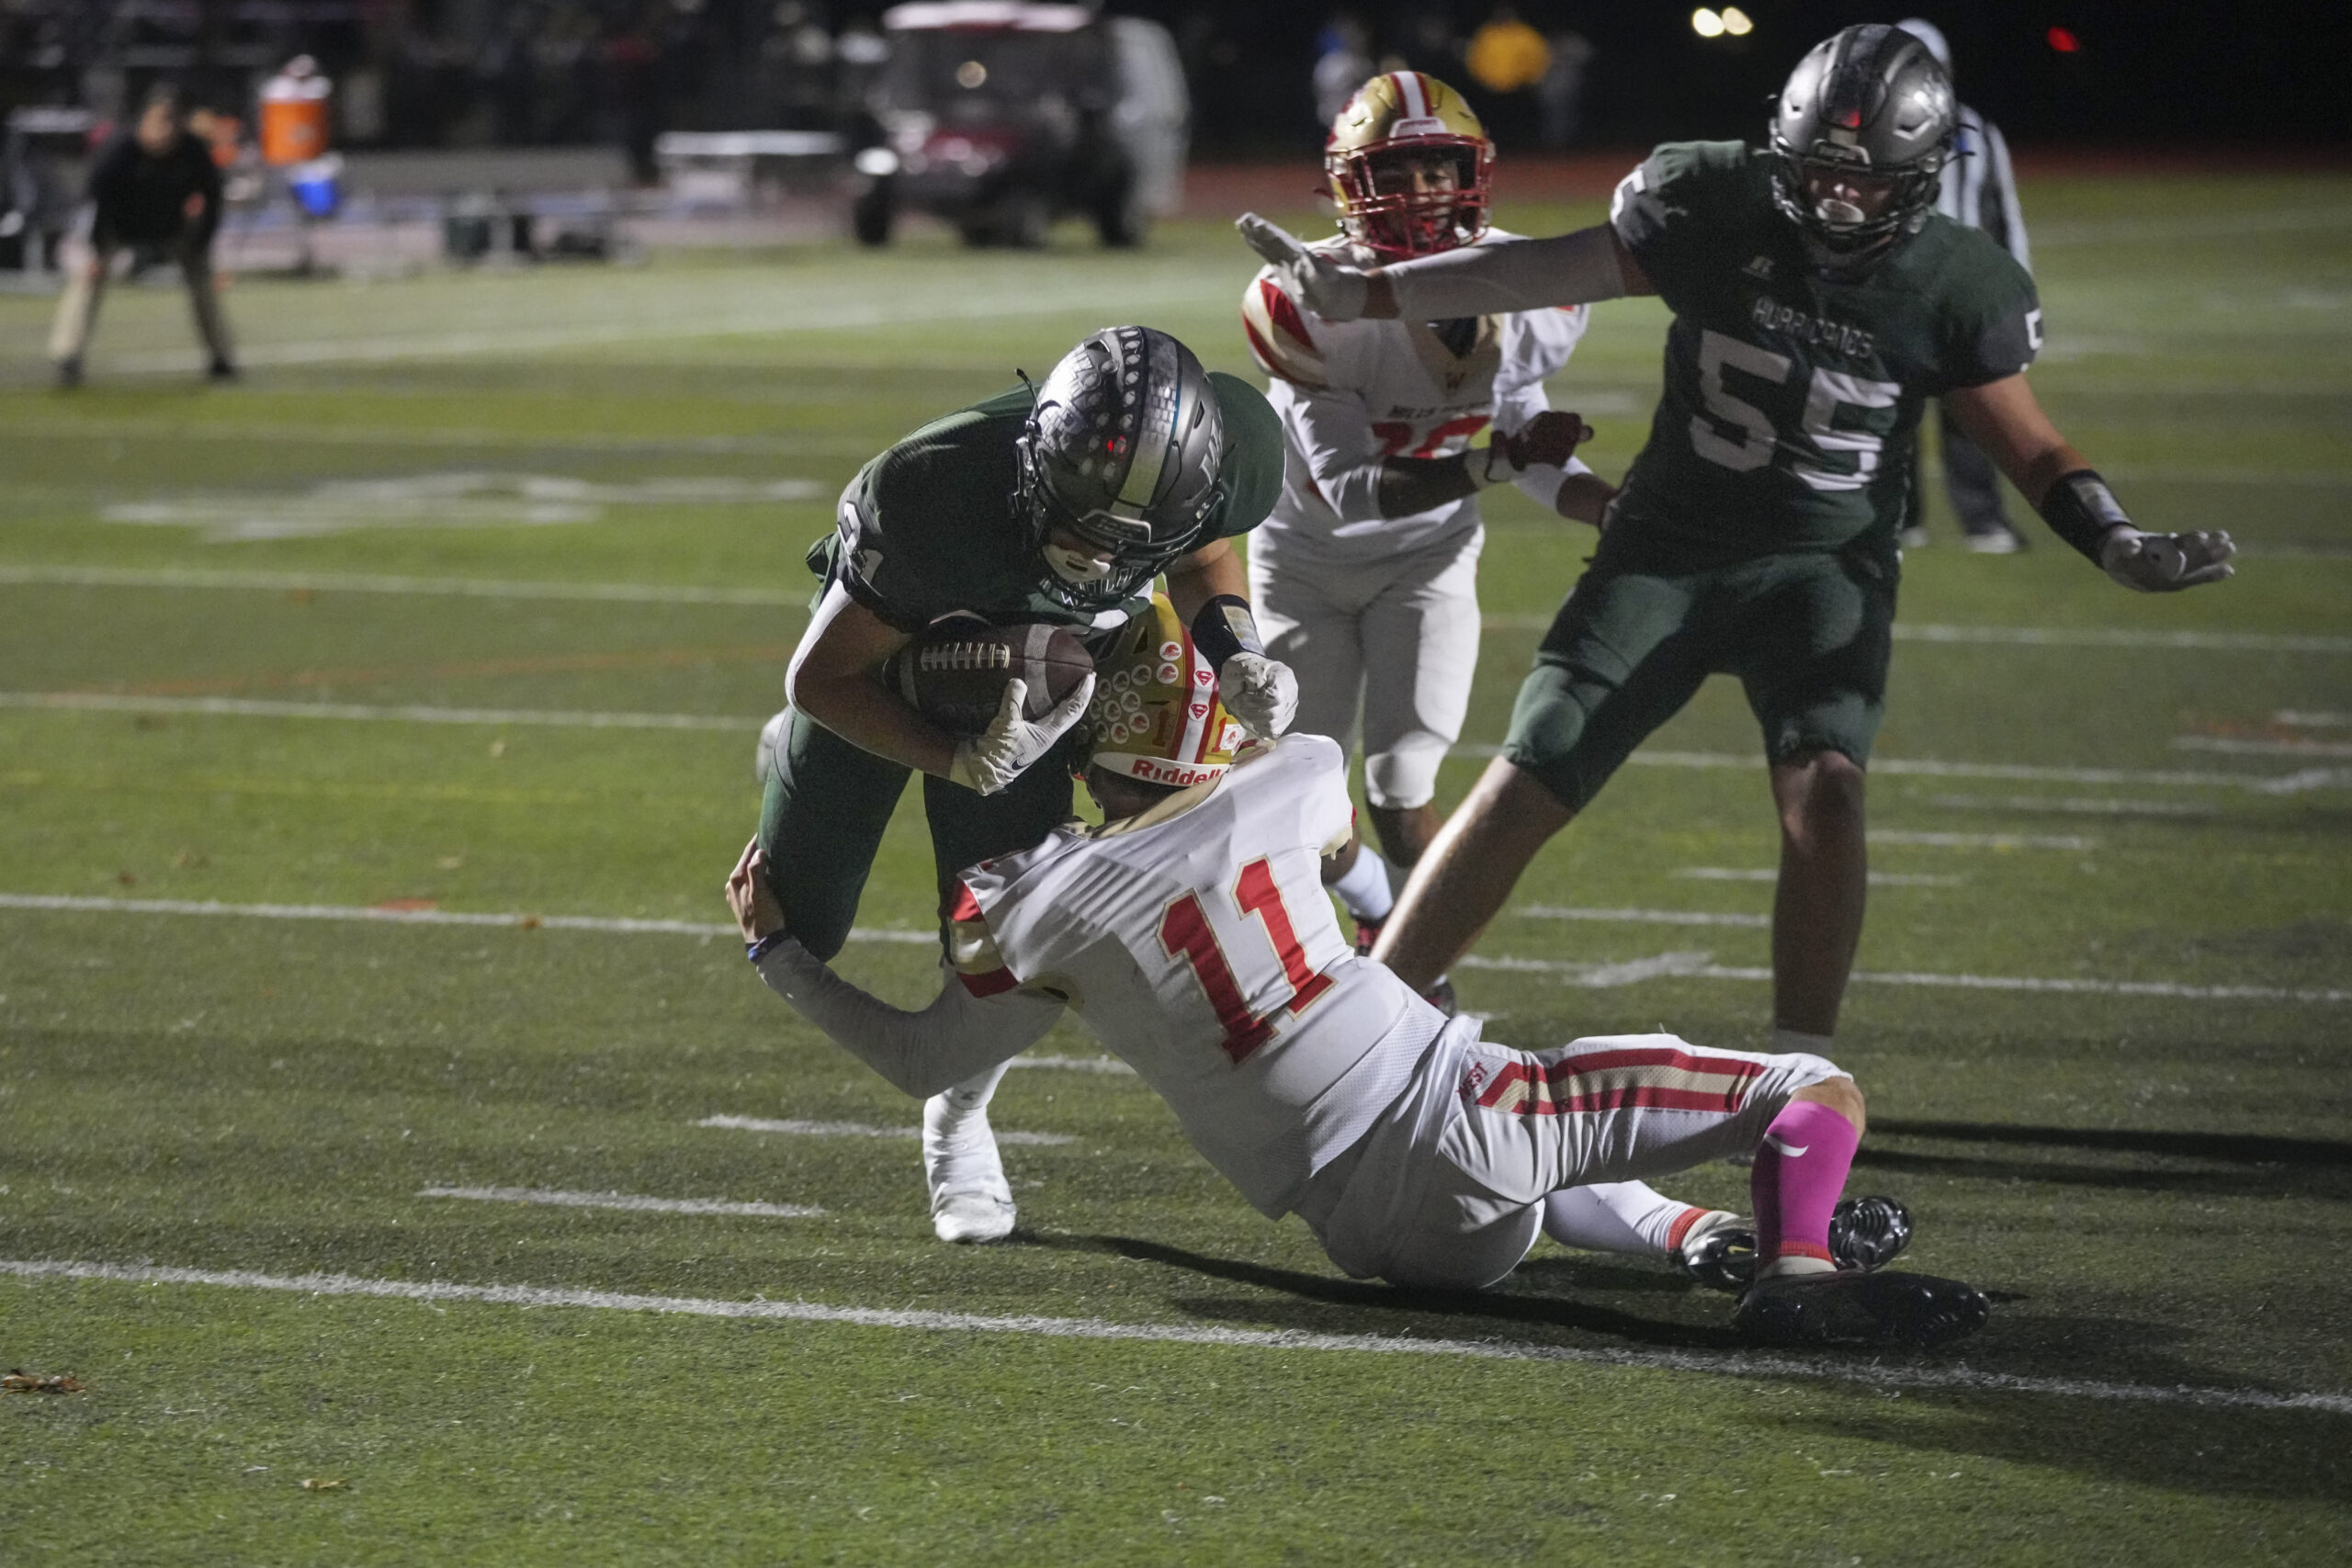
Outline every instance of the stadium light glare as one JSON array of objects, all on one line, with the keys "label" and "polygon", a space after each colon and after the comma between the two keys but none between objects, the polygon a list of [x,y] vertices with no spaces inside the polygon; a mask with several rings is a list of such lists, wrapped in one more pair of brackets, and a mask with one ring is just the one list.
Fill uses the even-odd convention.
[{"label": "stadium light glare", "polygon": [[2070,54],[2080,51],[2081,45],[2077,35],[2068,28],[2062,26],[2053,26],[2047,30],[2046,39],[2050,48],[2056,52]]},{"label": "stadium light glare", "polygon": [[1722,36],[1726,30],[1724,19],[1711,8],[1702,7],[1691,13],[1690,24],[1694,31],[1702,38],[1712,39]]},{"label": "stadium light glare", "polygon": [[1724,31],[1730,36],[1744,37],[1753,30],[1754,24],[1745,12],[1736,7],[1726,7],[1719,14]]}]

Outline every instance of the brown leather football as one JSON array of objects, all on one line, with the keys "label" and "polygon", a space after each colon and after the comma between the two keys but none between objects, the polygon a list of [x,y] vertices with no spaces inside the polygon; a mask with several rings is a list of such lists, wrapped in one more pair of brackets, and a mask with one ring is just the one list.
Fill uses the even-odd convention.
[{"label": "brown leather football", "polygon": [[995,718],[1006,683],[1016,676],[1027,682],[1024,716],[1038,719],[1076,688],[1093,669],[1091,657],[1070,629],[1040,621],[998,626],[974,615],[958,614],[932,623],[885,665],[886,683],[931,720],[959,739],[980,735]]}]

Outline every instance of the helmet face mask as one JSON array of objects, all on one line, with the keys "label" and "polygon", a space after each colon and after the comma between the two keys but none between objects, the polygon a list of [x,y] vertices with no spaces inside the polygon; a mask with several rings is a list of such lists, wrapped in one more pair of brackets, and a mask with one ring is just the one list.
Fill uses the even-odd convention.
[{"label": "helmet face mask", "polygon": [[1792,72],[1777,102],[1771,134],[1774,198],[1781,210],[1803,230],[1810,246],[1828,264],[1867,262],[1902,236],[1917,231],[1934,208],[1957,118],[1949,76],[1925,43],[1908,32],[1878,24],[1848,27],[1810,51]]},{"label": "helmet face mask", "polygon": [[1204,523],[1218,498],[1223,449],[1222,416],[1213,389],[1196,357],[1172,336],[1147,327],[1122,326],[1098,332],[1062,357],[1039,388],[1029,422],[1016,443],[1017,506],[1045,570],[1044,585],[1052,596],[1076,609],[1105,608],[1119,602],[1195,544]]},{"label": "helmet face mask", "polygon": [[1399,71],[1374,77],[1363,86],[1335,121],[1327,141],[1325,163],[1342,230],[1355,243],[1390,260],[1440,253],[1476,242],[1488,227],[1495,152],[1476,116],[1450,86],[1423,73]]},{"label": "helmet face mask", "polygon": [[1166,788],[1182,788],[1211,781],[1226,773],[1246,737],[1220,703],[1215,671],[1199,654],[1170,599],[1155,593],[1148,609],[1132,619],[1106,652],[1097,656],[1097,690],[1083,719],[1090,740],[1090,767],[1115,776]]}]

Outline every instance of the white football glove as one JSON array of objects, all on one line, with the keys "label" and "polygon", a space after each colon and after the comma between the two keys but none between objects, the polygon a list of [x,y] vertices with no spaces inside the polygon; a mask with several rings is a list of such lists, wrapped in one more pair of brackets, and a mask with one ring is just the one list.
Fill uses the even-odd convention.
[{"label": "white football glove", "polygon": [[1007,682],[996,716],[981,735],[959,742],[955,750],[948,778],[983,795],[997,794],[1046,754],[1062,736],[1080,720],[1094,693],[1095,678],[1091,671],[1069,695],[1036,721],[1023,716],[1028,682],[1017,677]]},{"label": "white football glove", "polygon": [[2226,531],[2205,531],[2174,534],[2143,533],[2127,525],[2111,528],[2100,543],[2099,564],[2110,578],[2127,587],[2143,592],[2172,592],[2223,580],[2234,573],[2228,562],[2236,548]]},{"label": "white football glove", "polygon": [[1247,243],[1280,275],[1285,290],[1317,315],[1329,321],[1351,321],[1363,316],[1369,283],[1369,274],[1339,259],[1314,251],[1286,231],[1251,212],[1239,217],[1236,225]]},{"label": "white football glove", "polygon": [[1299,690],[1295,675],[1287,665],[1246,649],[1228,656],[1218,674],[1219,697],[1228,714],[1255,738],[1272,740],[1285,731],[1295,717]]}]

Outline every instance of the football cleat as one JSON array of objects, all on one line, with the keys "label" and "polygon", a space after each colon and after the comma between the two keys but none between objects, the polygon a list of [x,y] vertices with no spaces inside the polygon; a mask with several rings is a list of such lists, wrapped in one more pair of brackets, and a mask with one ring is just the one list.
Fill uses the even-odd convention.
[{"label": "football cleat", "polygon": [[1449,1019],[1458,1016],[1460,1008],[1455,989],[1449,976],[1442,976],[1421,993],[1422,1000],[1434,1007]]},{"label": "football cleat", "polygon": [[1385,922],[1381,920],[1367,920],[1358,916],[1355,919],[1355,952],[1358,956],[1369,957]]},{"label": "football cleat", "polygon": [[[1828,1237],[1832,1259],[1841,1271],[1868,1272],[1882,1269],[1905,1249],[1914,1231],[1906,1208],[1893,1198],[1873,1195],[1841,1200],[1833,1213]],[[1756,1239],[1751,1218],[1728,1215],[1723,1223],[1695,1225],[1676,1253],[1676,1260],[1688,1276],[1709,1288],[1736,1292],[1745,1291],[1755,1278]]]},{"label": "football cleat", "polygon": [[2027,548],[2027,541],[2013,529],[2006,525],[1997,525],[1988,529],[1965,533],[1964,539],[1966,549],[1975,553],[2004,555],[2019,553]]},{"label": "football cleat", "polygon": [[968,1244],[998,1241],[1011,1233],[1016,1222],[1015,1207],[984,1107],[959,1113],[944,1092],[926,1101],[923,1160],[935,1235],[944,1242]]},{"label": "football cleat", "polygon": [[1989,1319],[1989,1302],[1980,1291],[1962,1281],[1910,1273],[1839,1271],[1773,1276],[1755,1283],[1742,1297],[1733,1315],[1733,1325],[1752,1343],[1773,1346],[1844,1344],[1928,1348],[1961,1338],[1983,1327]]}]

